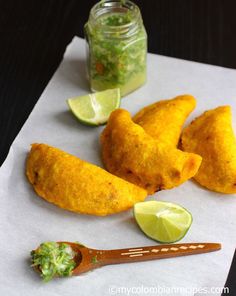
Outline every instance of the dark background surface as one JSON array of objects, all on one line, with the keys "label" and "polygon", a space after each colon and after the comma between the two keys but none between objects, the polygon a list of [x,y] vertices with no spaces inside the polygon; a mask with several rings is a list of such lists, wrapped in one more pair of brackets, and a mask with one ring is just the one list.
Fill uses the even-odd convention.
[{"label": "dark background surface", "polygon": [[[90,8],[96,1],[88,0],[84,1],[74,0],[46,0],[42,1],[34,0],[0,0],[0,137],[0,165],[4,161],[10,146],[59,64],[67,45],[75,35],[83,36],[83,26],[87,19]],[[133,0],[140,6],[149,38],[149,51],[155,53],[228,67],[236,68],[236,1],[231,0]],[[233,264],[229,284],[232,288],[230,295],[235,295],[235,264]]]}]

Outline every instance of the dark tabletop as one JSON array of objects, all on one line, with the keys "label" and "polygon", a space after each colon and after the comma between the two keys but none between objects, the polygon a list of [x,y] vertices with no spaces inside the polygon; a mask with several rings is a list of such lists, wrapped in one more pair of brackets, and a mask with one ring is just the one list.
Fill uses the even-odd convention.
[{"label": "dark tabletop", "polygon": [[[83,36],[83,26],[87,19],[90,7],[98,1],[90,0],[83,1],[75,0],[46,0],[42,1],[22,0],[0,0],[0,137],[0,165],[4,161],[10,146],[62,59],[66,47],[75,35]],[[236,68],[236,4],[234,0],[133,0],[140,6],[149,39],[149,51],[155,53],[233,68]],[[234,266],[234,278],[236,273]]]}]

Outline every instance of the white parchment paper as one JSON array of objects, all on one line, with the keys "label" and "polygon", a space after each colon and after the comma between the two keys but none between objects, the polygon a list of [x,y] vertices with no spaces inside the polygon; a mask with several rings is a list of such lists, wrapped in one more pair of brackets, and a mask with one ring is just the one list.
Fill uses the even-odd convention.
[{"label": "white parchment paper", "polygon": [[[224,285],[233,255],[236,241],[236,196],[218,194],[204,189],[190,181],[177,188],[157,193],[151,198],[178,203],[187,208],[193,215],[193,223],[191,229],[182,242],[221,242],[223,247],[221,251],[207,254],[139,263],[114,265],[101,268],[80,276],[67,279],[58,279],[46,284],[42,283],[38,275],[30,268],[29,253],[43,241],[79,241],[92,248],[105,249],[133,247],[157,244],[152,240],[147,238],[138,228],[130,211],[109,217],[97,217],[73,214],[48,203],[36,195],[25,177],[25,158],[32,142],[42,142],[58,147],[83,159],[101,166],[99,143],[99,135],[103,127],[93,128],[81,126],[68,110],[66,102],[67,98],[84,94],[89,92],[85,71],[85,47],[83,39],[75,38],[66,51],[65,57],[13,144],[6,160],[0,169],[0,251],[1,257],[0,294],[7,296],[40,296],[69,295],[73,296],[96,295],[194,295],[194,289],[220,287]],[[187,123],[205,110],[224,104],[231,104],[234,117],[234,127],[236,127],[236,70],[228,69],[149,54],[148,59],[148,81],[145,86],[122,100],[122,107],[127,109],[133,114],[144,106],[161,99],[171,98],[179,94],[190,93],[198,99],[198,106],[189,118]],[[189,288],[182,291],[169,289]]]}]

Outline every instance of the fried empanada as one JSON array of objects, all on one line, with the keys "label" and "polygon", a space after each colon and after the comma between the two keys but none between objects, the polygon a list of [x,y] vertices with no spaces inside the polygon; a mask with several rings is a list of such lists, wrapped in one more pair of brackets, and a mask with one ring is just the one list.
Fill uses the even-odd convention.
[{"label": "fried empanada", "polygon": [[196,101],[194,97],[190,95],[182,95],[169,100],[163,100],[150,105],[142,109],[133,117],[133,121],[143,127],[144,130],[150,135],[162,143],[165,143],[170,146],[175,147],[177,146],[180,136],[182,127],[185,121],[188,116],[194,109],[196,105]]},{"label": "fried empanada", "polygon": [[37,194],[46,200],[62,208],[75,212],[102,216],[120,212],[129,209],[137,202],[143,201],[147,195],[146,190],[119,178],[96,166],[60,150],[56,148],[43,144],[33,144],[27,160],[26,173],[29,180],[33,186]]},{"label": "fried empanada", "polygon": [[103,162],[108,171],[147,190],[150,195],[157,191],[163,189],[169,189],[179,185],[196,174],[201,162],[201,157],[192,153],[186,153],[173,147],[169,147],[166,143],[162,143],[146,133],[142,127],[133,122],[128,111],[120,109],[117,109],[111,113],[107,126],[101,134],[102,154]]},{"label": "fried empanada", "polygon": [[202,156],[202,163],[198,172],[194,177],[197,182],[203,186],[211,190],[223,193],[236,193],[236,139],[233,131],[231,110],[230,106],[222,106],[215,109],[207,111],[193,121],[188,127],[184,129],[181,139],[182,147],[184,151],[196,153]]}]

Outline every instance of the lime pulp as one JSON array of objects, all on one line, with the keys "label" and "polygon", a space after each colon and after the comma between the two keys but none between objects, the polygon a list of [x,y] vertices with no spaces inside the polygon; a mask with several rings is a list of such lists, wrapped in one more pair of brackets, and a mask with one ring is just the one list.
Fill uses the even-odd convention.
[{"label": "lime pulp", "polygon": [[178,241],[184,237],[189,229],[192,223],[192,217],[191,213],[184,208],[176,204],[167,202],[153,200],[153,201],[142,202],[135,204],[134,209],[134,216],[139,226],[144,233],[149,237],[162,243],[170,243]]},{"label": "lime pulp", "polygon": [[106,123],[112,111],[120,107],[120,91],[119,87],[114,89],[108,89],[104,91],[93,93],[86,95],[68,99],[67,102],[72,112],[79,121],[84,124],[89,125],[100,125]]}]

